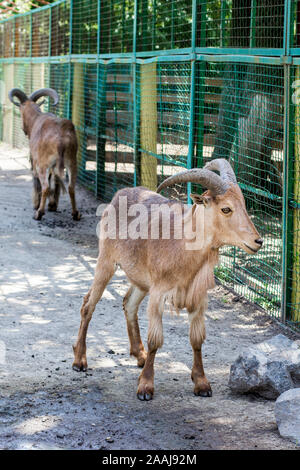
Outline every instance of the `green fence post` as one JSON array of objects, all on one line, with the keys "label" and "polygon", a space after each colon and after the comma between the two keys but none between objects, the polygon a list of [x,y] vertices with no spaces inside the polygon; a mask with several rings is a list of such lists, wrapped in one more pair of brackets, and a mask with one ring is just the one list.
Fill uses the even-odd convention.
[{"label": "green fence post", "polygon": [[[221,38],[220,43],[222,48],[225,47],[225,28],[226,22],[227,4],[227,0],[221,0]],[[203,46],[201,43],[201,47],[205,47],[205,43]],[[203,6],[204,9],[204,5],[202,3],[201,7]],[[251,0],[254,1],[256,0]]]},{"label": "green fence post", "polygon": [[[286,320],[290,321],[296,324],[300,325],[300,295],[299,272],[300,219],[299,214],[299,206],[297,207],[300,201],[300,184],[299,180],[300,164],[300,142],[299,138],[300,120],[300,116],[299,112],[300,106],[297,102],[290,106],[290,114],[289,137],[290,145],[288,174],[289,186],[288,202],[292,201],[296,204],[293,208],[291,204],[288,205],[287,232],[287,247],[286,254],[287,258],[286,303]],[[291,16],[288,42],[287,44],[291,46],[294,39],[293,34],[294,20],[296,13],[297,2],[293,2],[291,10]],[[300,71],[299,66],[292,68],[290,65],[291,75],[290,86],[296,80],[300,80]],[[296,28],[299,27],[297,23]]]},{"label": "green fence post", "polygon": [[133,55],[132,53],[133,61],[132,67],[133,79],[133,114],[134,112],[133,121],[133,128],[134,162],[134,186],[137,186],[138,182],[138,148],[139,147],[138,142],[138,122],[137,115],[138,117],[137,94],[137,72],[136,53],[137,33],[137,29],[138,21],[137,23],[138,7],[138,0],[134,0],[134,13],[133,36]]},{"label": "green fence post", "polygon": [[[290,85],[291,87],[290,78],[291,65],[285,60],[283,65],[284,69],[284,125],[283,158],[283,205],[282,228],[282,281],[281,286],[282,290],[281,301],[281,320],[284,324],[290,315],[288,309],[290,290],[288,273],[292,269],[290,265],[290,257],[288,251],[288,247],[290,244],[289,238],[291,234],[288,233],[288,229],[291,221],[289,208],[289,203],[291,187],[290,180],[290,134]],[[285,17],[284,22],[284,42],[283,47],[285,58],[289,55],[290,50],[291,24],[291,1],[285,1],[285,6],[284,13]]]},{"label": "green fence post", "polygon": [[[142,47],[142,51],[146,51],[149,46],[148,22],[148,0],[142,0],[141,3],[141,35]],[[138,14],[138,6],[137,8],[137,16]]]},{"label": "green fence post", "polygon": [[[193,165],[194,151],[194,129],[195,107],[195,93],[196,57],[195,53],[196,45],[197,14],[197,0],[192,0],[192,28],[191,47],[192,51],[191,66],[191,80],[190,103],[189,133],[188,148],[187,168],[191,169]],[[187,187],[188,204],[191,204],[191,196],[190,198],[192,184],[188,182]]]},{"label": "green fence post", "polygon": [[[204,111],[205,81],[206,63],[204,60],[200,60],[200,61],[196,63],[196,86],[197,94],[195,104],[196,113],[195,118],[196,151],[196,157],[195,161],[194,166],[201,167],[203,166],[204,140]],[[200,29],[200,47],[205,47],[206,39],[206,3],[200,3],[201,11],[201,15],[197,14],[197,29],[196,34]],[[222,11],[225,11],[224,4],[224,0],[222,3]]]},{"label": "green fence post", "polygon": [[[97,81],[96,104],[96,186],[95,184],[96,197],[104,198],[105,192],[106,175],[105,174],[105,153],[106,139],[101,136],[105,133],[106,111],[106,80],[107,76],[106,71],[106,66],[103,64],[104,74],[102,77],[102,90],[100,87],[101,69],[99,60],[101,41],[101,0],[98,0],[97,7]],[[101,97],[99,96],[101,90]]]},{"label": "green fence post", "polygon": [[255,39],[256,31],[256,0],[251,0],[251,10],[250,29],[250,48],[255,48],[256,42],[256,37]]},{"label": "green fence post", "polygon": [[67,111],[67,118],[71,120],[71,111],[72,89],[72,68],[71,57],[73,50],[73,0],[70,0],[69,24],[69,34],[70,32],[69,40],[69,55],[68,76],[68,92]]}]

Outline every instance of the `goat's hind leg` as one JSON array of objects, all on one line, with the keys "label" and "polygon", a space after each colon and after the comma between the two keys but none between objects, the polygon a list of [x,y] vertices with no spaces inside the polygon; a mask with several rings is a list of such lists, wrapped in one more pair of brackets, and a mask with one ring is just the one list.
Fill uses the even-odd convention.
[{"label": "goat's hind leg", "polygon": [[77,208],[75,196],[75,187],[77,175],[77,170],[76,168],[72,168],[72,169],[68,167],[69,184],[68,189],[69,194],[72,207],[72,214],[73,220],[79,221],[81,217],[81,216]]},{"label": "goat's hind leg", "polygon": [[153,291],[150,295],[148,306],[149,327],[148,328],[148,352],[145,364],[139,378],[137,393],[137,397],[141,400],[148,401],[152,399],[154,392],[154,362],[157,349],[161,347],[163,343],[163,331],[162,324],[163,304],[161,294],[162,293]]},{"label": "goat's hind leg", "polygon": [[59,201],[61,186],[56,176],[52,176],[54,179],[54,187],[49,196],[48,209],[50,211],[55,211],[57,210]]},{"label": "goat's hind leg", "polygon": [[44,215],[45,211],[46,202],[49,195],[49,186],[47,178],[46,170],[44,168],[43,170],[39,172],[38,176],[41,186],[41,195],[39,207],[37,209],[34,216],[35,220],[41,220],[43,215]]},{"label": "goat's hind leg", "polygon": [[78,371],[87,371],[86,346],[86,337],[89,323],[96,306],[101,297],[106,286],[113,275],[115,270],[114,264],[109,261],[98,258],[97,266],[96,267],[94,280],[91,288],[84,298],[81,310],[81,322],[76,343],[73,347],[74,355],[73,370]]},{"label": "goat's hind leg", "polygon": [[194,361],[192,370],[191,377],[195,385],[194,388],[194,394],[197,396],[208,397],[212,397],[212,392],[210,384],[206,378],[203,366],[202,357],[202,345],[205,339],[205,325],[204,312],[202,307],[199,311],[189,313],[190,327],[190,341],[193,349],[194,357]]},{"label": "goat's hind leg", "polygon": [[147,355],[147,353],[141,340],[139,327],[138,320],[138,309],[140,304],[144,298],[147,292],[141,290],[137,287],[132,285],[125,296],[123,301],[123,305],[124,313],[126,318],[128,335],[130,344],[130,354],[136,357],[138,366],[143,368]]},{"label": "goat's hind leg", "polygon": [[41,185],[39,179],[36,175],[33,175],[33,181],[32,200],[34,209],[36,210],[39,208],[41,199],[41,194],[42,190]]}]

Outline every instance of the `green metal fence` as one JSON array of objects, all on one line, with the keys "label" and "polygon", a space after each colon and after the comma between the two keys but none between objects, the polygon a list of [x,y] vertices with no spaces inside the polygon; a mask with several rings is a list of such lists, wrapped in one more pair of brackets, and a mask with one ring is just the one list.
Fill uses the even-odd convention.
[{"label": "green metal fence", "polygon": [[[248,209],[265,241],[264,248],[253,258],[235,248],[222,250],[221,263],[216,272],[219,279],[240,294],[262,306],[268,313],[295,328],[300,328],[300,189],[299,185],[300,155],[300,0],[60,0],[50,5],[0,22],[0,78],[4,87],[0,118],[1,139],[17,146],[27,145],[21,129],[19,111],[8,102],[7,91],[13,86],[21,88],[28,93],[43,86],[55,87],[61,98],[58,109],[47,108],[73,120],[79,137],[79,180],[98,197],[107,202],[120,187],[141,184],[154,189],[161,180],[179,170],[203,165],[208,159],[220,157],[229,159],[234,167],[245,196]],[[187,201],[192,187],[181,185],[165,193]]]}]

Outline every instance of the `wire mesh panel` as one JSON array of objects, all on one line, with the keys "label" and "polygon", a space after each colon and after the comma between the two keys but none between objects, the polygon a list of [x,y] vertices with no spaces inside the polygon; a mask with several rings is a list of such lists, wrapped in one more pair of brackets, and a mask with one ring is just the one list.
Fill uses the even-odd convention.
[{"label": "wire mesh panel", "polygon": [[134,116],[133,115],[133,68],[132,64],[109,64],[102,71],[102,75],[100,79],[101,88],[99,88],[100,111],[99,122],[99,138],[101,139],[100,148],[103,152],[101,156],[99,153],[99,161],[102,157],[102,165],[105,172],[105,180],[99,178],[99,185],[98,189],[105,199],[111,199],[115,191],[126,186],[130,186],[134,184],[135,165],[133,127]]},{"label": "wire mesh panel", "polygon": [[[31,80],[31,64],[14,64],[14,86],[21,89],[28,95],[30,95],[32,91]],[[12,109],[13,115],[13,142],[14,146],[20,148],[24,147],[28,145],[28,140],[23,131],[22,121],[20,111],[20,109],[14,106]]]},{"label": "wire mesh panel", "polygon": [[[14,35],[14,57],[29,57],[31,53],[31,19],[30,15],[27,15],[23,17],[17,17],[15,20],[14,31],[15,29]],[[13,29],[11,22],[7,22],[11,29]],[[12,55],[12,54],[5,56],[8,57]],[[11,46],[13,45],[12,41]]]},{"label": "wire mesh panel", "polygon": [[50,30],[49,26],[50,16],[50,9],[39,12],[38,14],[32,15],[32,56],[36,57],[49,56],[49,34]]},{"label": "wire mesh panel", "polygon": [[67,0],[55,5],[51,8],[50,29],[51,33],[49,49],[50,49],[50,55],[54,56],[67,55],[70,51],[70,8],[71,0]]},{"label": "wire mesh panel", "polygon": [[4,45],[4,57],[8,58],[12,56],[14,52],[13,53],[13,48],[14,42],[13,44],[14,38],[14,29],[12,24],[8,22],[4,23],[3,39]]},{"label": "wire mesh panel", "polygon": [[83,0],[82,2],[73,2],[72,19],[72,54],[97,54],[98,19],[98,0]]},{"label": "wire mesh panel", "polygon": [[96,184],[96,146],[97,124],[97,117],[96,113],[97,105],[97,67],[93,64],[75,63],[72,67],[73,83],[72,106],[72,119],[76,127],[78,137],[79,153],[78,169],[79,173],[78,178],[85,184],[87,188],[95,192]]},{"label": "wire mesh panel", "polygon": [[192,2],[189,0],[176,0],[167,2],[156,0],[142,0],[138,2],[139,8],[139,20],[137,33],[138,35],[138,42],[137,46],[139,51],[156,51],[164,49],[187,48],[191,46],[192,16]]},{"label": "wire mesh panel", "polygon": [[102,0],[100,4],[100,51],[103,54],[131,52],[133,48],[134,0]]},{"label": "wire mesh panel", "polygon": [[[186,166],[187,162],[189,133],[190,107],[191,79],[191,64],[188,62],[183,62],[179,64],[159,63],[157,69],[157,89],[158,95],[157,99],[158,121],[158,144],[157,154],[160,155],[162,166],[173,163],[171,164]],[[166,167],[162,174],[167,175],[168,171]]]},{"label": "wire mesh panel", "polygon": [[284,26],[284,0],[199,0],[197,6],[198,10],[197,14],[198,20],[201,25],[198,29],[197,40],[197,46],[202,47],[237,48],[241,49],[252,48],[283,48]]},{"label": "wire mesh panel", "polygon": [[[264,240],[263,250],[251,258],[240,250],[232,248],[222,250],[221,263],[216,272],[218,279],[242,295],[266,309],[272,315],[300,328],[299,203],[299,105],[297,101],[300,78],[300,2],[296,0],[93,0],[59,0],[42,8],[0,22],[0,78],[3,82],[4,97],[1,103],[0,133],[4,140],[18,146],[26,145],[19,109],[11,105],[6,94],[10,88],[17,87],[29,94],[36,89],[49,86],[57,90],[61,101],[55,109],[49,99],[41,109],[72,120],[76,128],[79,146],[78,157],[79,181],[103,200],[109,201],[117,190],[125,186],[142,185],[154,190],[162,180],[183,168],[201,167],[212,158],[226,158],[231,162],[245,197],[247,209]],[[201,192],[204,188],[184,184],[165,190],[165,195],[188,203],[190,190]]]},{"label": "wire mesh panel", "polygon": [[53,101],[49,100],[49,111],[52,112],[61,117],[67,117],[68,113],[68,108],[70,96],[69,95],[68,85],[70,77],[70,67],[68,63],[63,63],[61,64],[49,64],[47,75],[47,81],[45,78],[45,85],[55,89],[59,95],[59,104],[55,107],[52,106],[52,102]]},{"label": "wire mesh panel", "polygon": [[[196,113],[201,124],[196,131],[200,134],[196,137],[203,145],[198,150],[195,158],[197,166],[215,158],[226,158],[231,162],[245,197],[247,209],[264,240],[264,249],[252,259],[241,250],[234,248],[222,250],[221,266],[217,271],[218,277],[230,285],[239,293],[268,309],[270,313],[278,316],[280,311],[281,297],[282,209],[283,132],[283,104],[284,88],[282,67],[257,65],[249,63],[221,63],[207,62],[200,67],[197,76],[197,104]],[[202,163],[197,164],[199,157]]]}]

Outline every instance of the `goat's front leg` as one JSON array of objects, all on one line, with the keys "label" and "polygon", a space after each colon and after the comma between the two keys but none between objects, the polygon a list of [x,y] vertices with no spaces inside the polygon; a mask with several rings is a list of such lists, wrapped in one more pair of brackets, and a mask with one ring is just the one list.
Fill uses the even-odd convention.
[{"label": "goat's front leg", "polygon": [[160,295],[157,295],[157,292],[152,292],[149,299],[148,310],[149,325],[148,330],[148,352],[145,364],[141,374],[140,374],[137,392],[137,396],[140,400],[144,400],[148,401],[152,399],[154,392],[154,362],[157,349],[161,347],[163,343],[163,331],[162,324],[163,304]]},{"label": "goat's front leg", "polygon": [[100,299],[107,284],[114,273],[114,264],[102,258],[98,258],[96,267],[94,280],[91,288],[88,293],[84,298],[81,310],[81,322],[76,343],[73,347],[74,355],[73,369],[78,372],[87,370],[86,347],[86,337],[89,323],[91,319],[97,303]]},{"label": "goat's front leg", "polygon": [[195,385],[194,390],[194,394],[198,396],[207,397],[212,397],[212,392],[211,387],[205,375],[202,359],[202,345],[205,339],[205,326],[204,313],[202,307],[198,312],[189,313],[190,327],[190,341],[193,349],[194,357],[194,361],[192,370],[191,377]]}]

